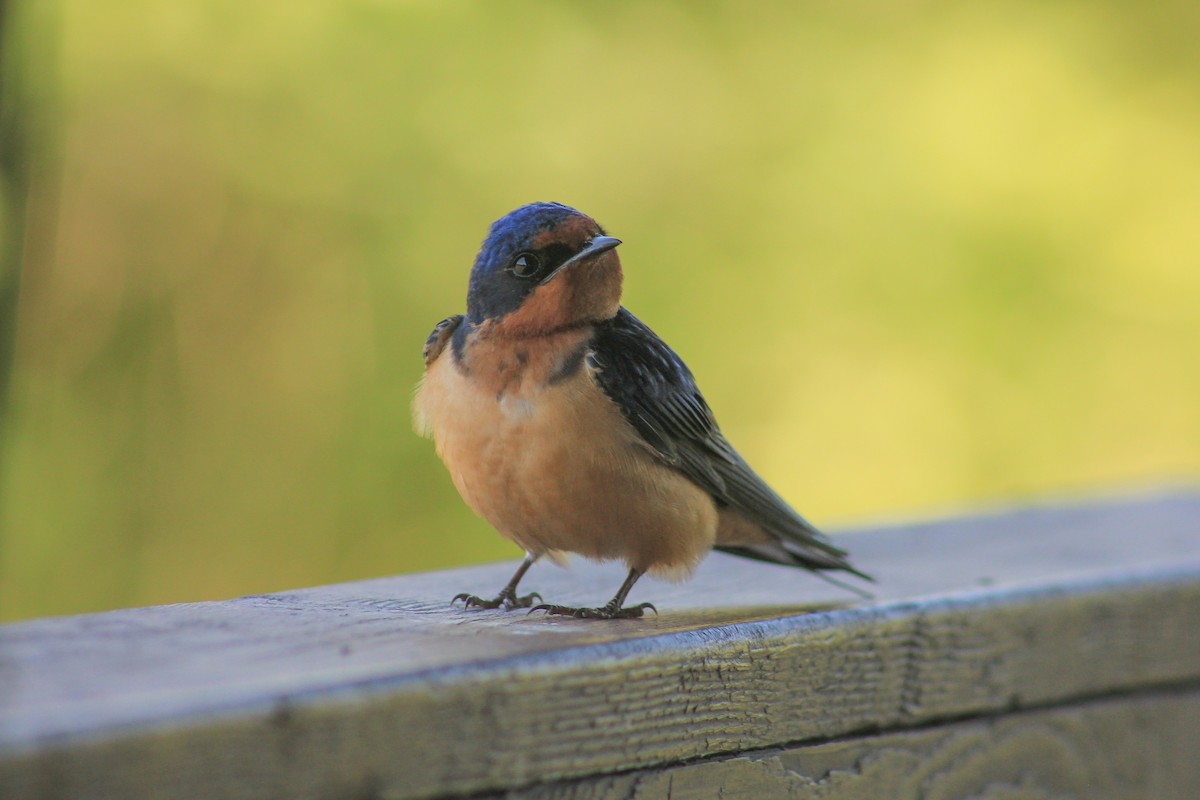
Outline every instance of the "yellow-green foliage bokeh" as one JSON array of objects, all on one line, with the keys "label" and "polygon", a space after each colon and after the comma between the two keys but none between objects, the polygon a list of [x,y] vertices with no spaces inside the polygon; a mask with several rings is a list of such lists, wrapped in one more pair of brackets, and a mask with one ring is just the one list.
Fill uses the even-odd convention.
[{"label": "yellow-green foliage bokeh", "polygon": [[454,3],[64,0],[57,14],[55,91],[43,110],[54,123],[58,176],[35,193],[35,213],[52,216],[52,251],[24,266],[11,414],[5,429],[0,616],[14,618],[234,595],[517,556],[460,503],[430,444],[410,432],[409,402],[428,329],[463,306],[467,272],[489,222],[529,200],[558,200],[586,210],[625,242],[626,303],[687,359],[729,437],[766,478],[817,524],[1196,475],[1200,460],[1200,7],[1193,3]]}]

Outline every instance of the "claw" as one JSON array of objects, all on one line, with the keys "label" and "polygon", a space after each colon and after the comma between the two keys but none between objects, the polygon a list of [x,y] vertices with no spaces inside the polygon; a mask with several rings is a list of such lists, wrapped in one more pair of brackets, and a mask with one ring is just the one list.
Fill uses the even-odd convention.
[{"label": "claw", "polygon": [[505,598],[503,604],[504,610],[509,611],[519,608],[527,608],[532,606],[535,598],[539,601],[544,599],[539,593],[535,592],[522,596]]},{"label": "claw", "polygon": [[461,599],[464,603],[464,608],[482,608],[493,609],[499,607],[503,601],[501,597],[494,600],[486,600],[477,596],[466,593],[461,593],[452,599],[451,605]]},{"label": "claw", "polygon": [[532,606],[535,597],[539,601],[543,599],[541,595],[535,592],[519,597],[511,593],[501,592],[496,598],[489,600],[467,593],[460,593],[451,600],[451,605],[460,600],[464,602],[464,608],[480,608],[489,609],[502,608],[506,611]]},{"label": "claw", "polygon": [[643,616],[644,611],[647,610],[653,611],[656,617],[659,615],[658,611],[654,605],[648,602],[646,602],[635,607],[638,612],[637,615],[639,617]]},{"label": "claw", "polygon": [[568,616],[578,619],[632,619],[641,618],[647,609],[651,610],[658,614],[657,610],[651,603],[643,603],[639,605],[620,608],[608,606],[598,608],[572,607],[547,604],[542,604],[531,608],[529,612],[542,611],[551,616]]}]

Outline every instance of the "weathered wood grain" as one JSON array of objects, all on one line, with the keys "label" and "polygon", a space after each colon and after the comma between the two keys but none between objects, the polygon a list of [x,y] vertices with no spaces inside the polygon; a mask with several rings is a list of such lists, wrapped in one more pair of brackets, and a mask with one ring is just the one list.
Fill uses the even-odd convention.
[{"label": "weathered wood grain", "polygon": [[1183,693],[1158,693],[942,725],[936,728],[852,738],[831,743],[764,750],[743,756],[714,758],[698,763],[533,787],[480,797],[476,800],[768,800],[775,797],[796,800],[1068,800],[1194,800],[1200,796],[1200,690]]},{"label": "weathered wood grain", "polygon": [[[1036,508],[855,533],[843,539],[859,565],[880,577],[878,602],[830,607],[846,594],[797,571],[717,556],[687,585],[642,584],[632,601],[653,600],[664,612],[658,619],[598,623],[449,608],[447,598],[459,591],[492,592],[507,580],[513,564],[379,580],[222,602],[150,608],[5,626],[0,631],[0,797],[434,797],[513,788],[966,717],[1077,703],[1092,697],[1200,686],[1200,494],[1180,492],[1110,502]],[[622,575],[618,568],[579,564],[570,572],[536,566],[526,581],[555,602],[595,602],[609,596]]]}]

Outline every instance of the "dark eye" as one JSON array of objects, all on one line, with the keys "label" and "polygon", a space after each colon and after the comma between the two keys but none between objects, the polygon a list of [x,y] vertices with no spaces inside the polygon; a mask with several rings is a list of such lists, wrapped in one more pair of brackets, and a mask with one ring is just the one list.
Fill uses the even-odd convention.
[{"label": "dark eye", "polygon": [[514,260],[512,266],[512,271],[516,276],[524,278],[530,277],[534,275],[539,271],[541,264],[540,260],[536,254],[530,252],[526,252],[518,255]]}]

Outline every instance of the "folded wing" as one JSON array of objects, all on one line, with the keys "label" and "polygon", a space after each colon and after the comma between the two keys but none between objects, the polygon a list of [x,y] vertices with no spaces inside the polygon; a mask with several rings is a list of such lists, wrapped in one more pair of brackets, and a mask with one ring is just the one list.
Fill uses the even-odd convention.
[{"label": "folded wing", "polygon": [[791,507],[758,476],[722,435],[713,415],[685,364],[664,342],[623,307],[614,319],[598,325],[587,360],[601,389],[618,406],[649,447],[663,462],[678,470],[711,494],[719,507],[729,507],[778,539],[778,545],[716,546],[722,550],[752,558],[801,566],[814,570],[842,570],[871,579],[848,564],[845,552],[831,544],[821,533]]}]

